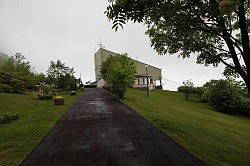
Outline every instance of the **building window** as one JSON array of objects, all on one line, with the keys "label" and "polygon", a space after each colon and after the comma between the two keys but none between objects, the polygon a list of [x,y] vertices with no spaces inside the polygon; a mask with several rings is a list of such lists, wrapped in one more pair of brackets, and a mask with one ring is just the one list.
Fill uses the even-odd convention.
[{"label": "building window", "polygon": [[133,84],[138,85],[139,84],[139,80],[137,79],[135,79],[135,83]]},{"label": "building window", "polygon": [[139,83],[140,85],[143,84],[143,79],[139,79]]}]

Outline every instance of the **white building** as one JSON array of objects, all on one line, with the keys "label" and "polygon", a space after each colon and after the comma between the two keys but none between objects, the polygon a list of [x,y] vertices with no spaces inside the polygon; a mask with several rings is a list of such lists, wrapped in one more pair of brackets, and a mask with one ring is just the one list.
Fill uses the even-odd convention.
[{"label": "white building", "polygon": [[[161,80],[161,69],[158,68],[148,64],[132,59],[134,61],[136,68],[135,80],[135,84],[132,87],[136,88],[145,89],[149,86],[149,90],[156,89],[162,89]],[[102,48],[101,48],[95,53],[94,57],[95,61],[95,74],[98,88],[99,87],[103,87],[105,83],[101,78],[100,73],[102,63],[109,57],[118,55],[118,53],[115,53]],[[156,87],[156,82],[159,81],[161,85],[157,86]],[[147,81],[148,79],[148,83]]]}]

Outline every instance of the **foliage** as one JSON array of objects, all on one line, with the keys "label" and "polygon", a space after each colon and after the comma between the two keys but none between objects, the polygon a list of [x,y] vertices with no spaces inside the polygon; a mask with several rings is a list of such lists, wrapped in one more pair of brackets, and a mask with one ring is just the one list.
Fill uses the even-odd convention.
[{"label": "foliage", "polygon": [[9,57],[9,56],[5,54],[0,52],[0,67],[4,62],[5,61],[10,58]]},{"label": "foliage", "polygon": [[[194,102],[188,102],[183,99],[183,94],[177,92],[156,90],[151,92],[151,97],[149,98],[145,97],[145,93],[142,91],[134,89],[129,89],[122,101],[123,102],[165,133],[185,149],[202,161],[206,166],[225,165],[232,165],[243,166],[250,165],[250,131],[250,119],[242,116],[226,115],[217,111],[213,111],[212,107],[204,103]],[[197,100],[200,96],[193,94],[190,95],[190,100]]]},{"label": "foliage", "polygon": [[204,88],[202,87],[194,87],[193,90],[194,93],[200,95],[198,96],[202,96],[202,95],[204,92]]},{"label": "foliage", "polygon": [[67,90],[75,90],[76,82],[74,75],[74,69],[67,66],[59,60],[55,61],[57,62],[52,61],[51,60],[50,65],[47,72],[49,80],[49,82],[55,84],[58,89],[62,89],[66,91]]},{"label": "foliage", "polygon": [[236,113],[249,112],[250,114],[250,108],[249,101],[245,99],[242,95],[242,89],[233,82],[229,80],[210,80],[212,81],[206,83],[204,86],[204,93],[202,96],[203,100],[207,102],[214,107],[215,107],[216,110],[228,113]]},{"label": "foliage", "polygon": [[23,93],[25,90],[25,82],[24,78],[20,76],[16,73],[15,72],[3,71],[0,70],[0,92],[15,93]]},{"label": "foliage", "polygon": [[[21,93],[26,89],[30,90],[34,88],[36,84],[35,77],[36,75],[33,73],[32,68],[29,61],[26,61],[26,60],[25,56],[20,53],[16,53],[15,56],[12,56],[4,62],[2,66],[0,66],[1,76],[0,76],[2,81],[1,82],[0,84],[4,84],[4,89],[7,89],[5,90],[1,90],[3,91],[12,93]],[[10,88],[7,88],[7,86],[10,86]]]},{"label": "foliage", "polygon": [[20,53],[16,53],[15,56],[11,56],[8,60],[7,59],[1,67],[3,69],[8,70],[6,71],[16,72],[20,74],[22,76],[23,76],[30,73],[31,72],[31,68],[30,63],[29,61],[24,61],[26,60],[25,56]]},{"label": "foliage", "polygon": [[35,95],[39,97],[39,99],[52,99],[53,97],[54,95],[55,97],[55,85],[53,84],[39,83],[39,85],[37,85],[37,92],[36,90]]},{"label": "foliage", "polygon": [[125,55],[119,55],[115,56],[110,56],[106,61],[102,63],[101,70],[101,74],[102,78],[106,81],[106,83],[109,87],[112,93],[113,93],[119,97],[119,98],[123,98],[124,94],[129,86],[133,84],[134,82],[135,66],[133,61]]},{"label": "foliage", "polygon": [[220,63],[223,63],[226,67],[225,75],[236,73],[241,76],[246,84],[250,97],[250,49],[249,45],[250,17],[249,0],[199,0],[201,1],[193,0],[137,0],[109,0],[110,4],[105,12],[107,17],[113,21],[113,28],[117,29],[128,21],[141,22],[147,25],[148,29],[146,33],[150,38],[152,47],[160,54],[164,54],[168,53],[173,54],[178,53],[178,56],[185,58],[195,54],[197,55],[197,63],[216,66]]},{"label": "foliage", "polygon": [[192,94],[193,90],[193,84],[194,86],[193,82],[190,81],[192,80],[185,80],[187,81],[183,81],[183,86],[184,84],[183,90],[184,94],[185,92],[186,100],[188,100],[188,98],[191,92]]},{"label": "foliage", "polygon": [[[189,92],[192,93],[196,94],[201,95],[205,92],[204,91],[203,87],[190,87]],[[185,88],[187,88],[185,86],[181,86],[176,89],[180,92],[185,92]]]},{"label": "foliage", "polygon": [[0,124],[5,124],[13,122],[11,121],[16,121],[18,118],[18,114],[16,113],[1,113],[0,116]]}]

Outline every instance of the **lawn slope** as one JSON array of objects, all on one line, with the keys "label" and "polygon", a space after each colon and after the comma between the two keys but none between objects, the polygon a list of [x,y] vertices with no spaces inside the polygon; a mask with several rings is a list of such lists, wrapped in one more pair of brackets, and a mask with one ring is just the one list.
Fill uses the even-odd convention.
[{"label": "lawn slope", "polygon": [[79,96],[80,94],[79,92],[77,96],[69,96],[69,94],[62,94],[65,100],[65,105],[53,105],[53,100],[39,100],[34,96],[30,94],[21,95],[17,94],[12,94],[0,93],[0,113],[7,112],[13,112],[18,113],[19,119],[9,124],[0,124],[0,166],[10,166],[19,165],[22,161],[31,151],[39,142],[54,125],[57,121]]},{"label": "lawn slope", "polygon": [[238,116],[232,116],[214,111],[211,107],[204,103],[194,102],[197,100],[197,96],[191,96],[191,101],[185,101],[185,98],[183,94],[178,92],[162,91],[158,90],[150,91],[150,97],[146,98],[146,91],[129,89],[125,96],[123,102],[132,108],[164,132],[191,153],[200,159],[207,165],[250,165],[250,118]]}]

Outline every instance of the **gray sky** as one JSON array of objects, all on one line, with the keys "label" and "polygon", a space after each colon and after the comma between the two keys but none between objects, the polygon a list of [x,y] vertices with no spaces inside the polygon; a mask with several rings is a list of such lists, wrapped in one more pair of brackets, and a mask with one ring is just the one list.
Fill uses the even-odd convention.
[{"label": "gray sky", "polygon": [[59,59],[68,66],[73,67],[76,72],[75,76],[79,77],[81,72],[83,82],[90,80],[95,81],[94,70],[94,54],[98,49],[97,43],[101,40],[106,49],[119,53],[127,53],[133,58],[162,69],[164,89],[172,90],[176,90],[176,86],[182,85],[183,80],[192,79],[195,86],[201,86],[206,82],[212,79],[217,79],[222,78],[223,67],[222,65],[217,68],[201,66],[195,63],[196,57],[184,60],[174,55],[170,55],[160,56],[151,48],[149,39],[144,33],[146,29],[144,25],[129,23],[124,26],[124,29],[117,32],[111,29],[112,25],[105,17],[104,12],[108,4],[107,0],[92,0],[88,1],[80,0],[0,0],[0,18],[1,22],[0,35],[0,51],[9,55],[13,55],[17,52],[21,52],[27,59],[35,69],[35,71],[46,73],[50,61]]}]

